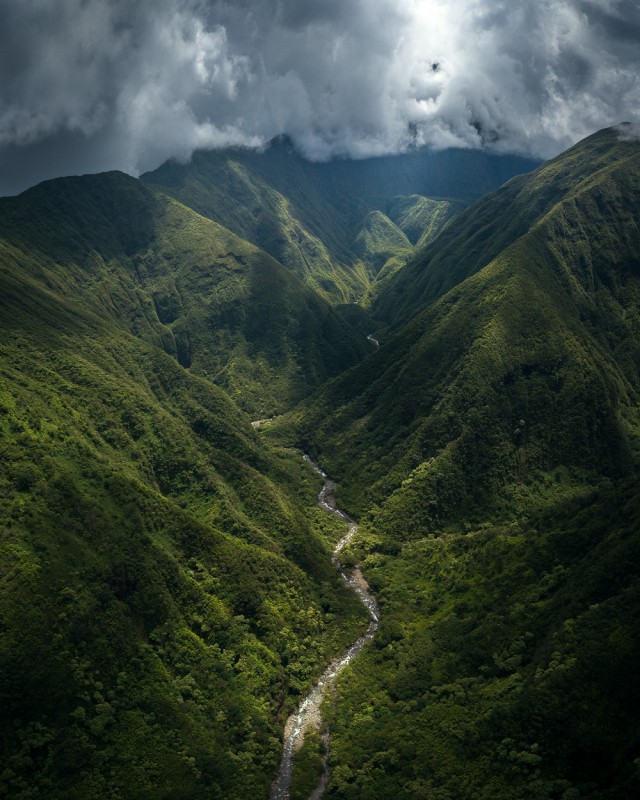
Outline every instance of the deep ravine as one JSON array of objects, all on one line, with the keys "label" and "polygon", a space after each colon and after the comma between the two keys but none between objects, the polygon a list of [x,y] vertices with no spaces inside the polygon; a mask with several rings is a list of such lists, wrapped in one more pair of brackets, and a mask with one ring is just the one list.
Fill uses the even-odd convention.
[{"label": "deep ravine", "polygon": [[[332,662],[286,722],[284,735],[283,752],[278,774],[272,786],[269,800],[286,800],[289,796],[290,784],[295,753],[302,745],[306,731],[313,727],[320,728],[321,718],[320,708],[326,692],[335,682],[340,673],[360,652],[366,643],[374,637],[379,625],[379,610],[375,597],[371,594],[359,568],[355,567],[350,573],[345,572],[338,555],[350,541],[358,530],[358,524],[336,506],[334,495],[336,485],[306,453],[303,458],[322,476],[324,483],[318,497],[318,503],[327,512],[349,524],[348,531],[333,548],[332,563],[339,572],[344,582],[355,591],[369,612],[370,620],[367,631],[356,640],[343,655]],[[325,770],[318,788],[313,792],[312,797],[317,799],[321,797],[327,782],[327,761],[325,758]]]}]

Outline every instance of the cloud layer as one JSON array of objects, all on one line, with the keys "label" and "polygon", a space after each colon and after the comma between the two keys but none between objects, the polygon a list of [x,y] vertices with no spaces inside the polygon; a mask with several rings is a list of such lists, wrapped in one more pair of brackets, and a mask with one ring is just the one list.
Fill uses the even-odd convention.
[{"label": "cloud layer", "polygon": [[461,145],[549,157],[595,129],[627,119],[637,122],[640,112],[640,9],[636,0],[399,0],[136,0],[0,0],[3,23],[0,45],[0,191],[15,191],[41,178],[73,172],[118,168],[135,174],[169,157],[186,158],[194,148],[237,144],[256,145],[285,131],[308,157],[323,159],[335,155],[362,156],[399,151],[416,142],[438,148]]}]

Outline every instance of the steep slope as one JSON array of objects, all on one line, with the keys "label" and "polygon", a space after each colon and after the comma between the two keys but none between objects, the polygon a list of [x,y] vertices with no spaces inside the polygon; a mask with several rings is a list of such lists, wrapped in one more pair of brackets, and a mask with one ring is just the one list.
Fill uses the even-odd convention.
[{"label": "steep slope", "polygon": [[[200,213],[218,222],[271,254],[331,302],[349,302],[361,298],[378,272],[354,250],[354,241],[365,217],[372,211],[387,213],[387,207],[398,197],[428,195],[438,203],[444,198],[455,198],[463,206],[499,185],[512,175],[532,169],[536,162],[510,157],[494,157],[473,151],[417,152],[409,155],[353,161],[309,162],[298,155],[287,138],[275,139],[263,152],[239,149],[196,153],[187,165],[170,162],[142,177]],[[459,205],[442,205],[443,215]]]},{"label": "steep slope", "polygon": [[223,386],[244,408],[261,417],[286,407],[323,381],[359,360],[370,348],[363,335],[356,332],[339,315],[272,258],[210,220],[204,218],[148,186],[119,173],[49,181],[17,197],[0,201],[0,236],[12,249],[10,263],[27,271],[31,279],[71,297],[75,303],[103,317],[115,319],[122,328],[164,349],[186,368]]},{"label": "steep slope", "polygon": [[439,201],[416,195],[396,198],[391,202],[387,214],[405,234],[412,244],[418,247],[423,247],[430,243],[462,209],[462,206],[449,201]]},{"label": "steep slope", "polygon": [[298,696],[334,655],[352,641],[363,622],[360,606],[339,582],[329,559],[330,544],[340,533],[313,508],[317,487],[297,456],[268,450],[257,438],[248,419],[219,388],[189,372],[172,356],[172,329],[159,323],[151,299],[163,280],[183,278],[162,265],[202,238],[195,255],[207,268],[216,261],[204,246],[229,253],[221,269],[233,272],[236,258],[275,273],[274,286],[291,281],[270,259],[121,175],[42,187],[11,210],[5,203],[0,251],[0,632],[0,729],[0,794],[16,799],[93,800],[100,798],[242,798],[250,792],[266,797],[280,757],[280,728]]},{"label": "steep slope", "polygon": [[[640,183],[638,143],[620,142],[612,131],[596,137],[601,154],[589,179],[585,175],[594,140],[587,140],[582,158],[574,151],[531,176],[528,194],[541,182],[543,194],[555,197],[551,209],[489,263],[428,306],[376,353],[322,391],[306,422],[311,440],[325,451],[334,474],[341,474],[346,498],[361,510],[398,488],[414,469],[425,507],[435,499],[429,486],[441,463],[448,463],[435,517],[441,520],[465,498],[471,509],[494,498],[496,488],[563,465],[613,475],[624,472],[638,449],[640,238],[637,207]],[[489,235],[499,238],[505,227],[524,228],[527,224],[497,216],[495,204],[504,202],[498,192],[458,218],[437,241],[438,269],[421,276],[436,297],[453,278],[471,215],[494,219]],[[446,261],[443,240],[455,241],[450,263]],[[400,274],[390,282],[390,293],[407,282]],[[559,195],[555,174],[563,173],[564,195]],[[417,286],[406,302],[416,306]]]},{"label": "steep slope", "polygon": [[383,213],[379,211],[373,211],[368,214],[362,222],[354,242],[354,249],[361,259],[372,267],[376,275],[380,272],[391,259],[400,259],[410,253],[412,246],[403,231]]},{"label": "steep slope", "polygon": [[[375,315],[397,327],[410,320],[427,305],[463,280],[481,269],[531,229],[542,222],[558,203],[566,203],[572,195],[578,204],[582,195],[605,205],[587,210],[587,224],[600,224],[600,210],[606,215],[605,226],[611,237],[626,236],[622,222],[616,225],[616,215],[621,212],[623,221],[634,212],[620,198],[607,193],[606,176],[613,170],[622,171],[613,179],[620,182],[626,158],[635,158],[636,150],[632,141],[619,141],[616,131],[608,129],[595,134],[528,175],[513,178],[492,195],[486,197],[465,211],[454,226],[450,227],[429,250],[419,254],[378,298],[373,310]],[[567,231],[568,238],[573,239],[576,231]],[[606,243],[599,244],[606,254]],[[601,184],[599,192],[594,184]],[[622,183],[620,192],[626,189]]]},{"label": "steep slope", "polygon": [[[361,517],[360,535],[344,561],[359,561],[380,601],[382,621],[375,643],[344,673],[330,707],[330,797],[626,800],[640,794],[638,705],[640,506],[637,477],[640,438],[640,146],[608,131],[591,138],[532,175],[516,179],[454,220],[414,189],[418,160],[393,175],[375,163],[284,166],[292,154],[260,162],[265,192],[246,201],[261,204],[277,184],[289,228],[279,210],[266,229],[286,255],[300,217],[336,265],[362,231],[364,288],[391,240],[402,250],[444,225],[425,253],[398,272],[387,258],[376,306],[390,326],[378,351],[366,342],[368,320],[362,308],[333,311],[270,256],[159,190],[118,174],[52,182],[0,205],[0,683],[0,794],[21,800],[266,797],[280,757],[280,725],[308,684],[364,623],[359,608],[338,583],[327,553],[339,530],[314,508],[315,484],[295,454],[265,445],[228,394],[256,415],[284,408],[330,376],[357,363],[265,431],[309,447],[341,482],[341,502]],[[228,209],[251,233],[253,221],[227,197]],[[222,198],[203,180],[203,202]],[[243,180],[249,194],[257,179],[247,166]],[[177,169],[192,188],[193,165]]]},{"label": "steep slope", "polygon": [[635,710],[640,698],[637,664],[640,653],[637,631],[640,620],[640,496],[636,481],[551,503],[544,512],[529,512],[504,525],[487,520],[462,532],[448,531],[399,545],[378,526],[351,557],[362,560],[366,576],[381,601],[381,627],[375,643],[339,685],[336,701],[327,709],[331,734],[331,781],[327,797],[384,800],[390,797],[497,800],[552,798],[595,800],[626,800],[639,794],[640,728]]},{"label": "steep slope", "polygon": [[516,179],[462,214],[437,238],[430,255],[403,268],[378,303],[394,326],[377,352],[326,387],[297,414],[300,436],[330,473],[341,478],[340,501],[363,517],[363,539],[353,553],[381,601],[382,621],[378,645],[340,686],[332,726],[333,770],[329,796],[480,798],[564,797],[625,798],[637,794],[640,730],[632,710],[640,689],[633,665],[638,657],[640,526],[637,481],[640,434],[640,142],[623,141],[611,130],[597,134],[531,175]]},{"label": "steep slope", "polygon": [[[416,195],[405,197],[397,197],[392,199],[387,206],[387,216],[378,211],[372,212],[365,219],[355,242],[356,250],[366,264],[374,269],[374,277],[363,303],[368,309],[375,304],[375,298],[387,291],[387,285],[394,274],[404,267],[409,260],[418,252],[424,251],[462,210],[464,206],[458,202],[432,199]],[[370,224],[375,215],[379,215],[383,224]],[[363,243],[363,232],[367,234]]]}]

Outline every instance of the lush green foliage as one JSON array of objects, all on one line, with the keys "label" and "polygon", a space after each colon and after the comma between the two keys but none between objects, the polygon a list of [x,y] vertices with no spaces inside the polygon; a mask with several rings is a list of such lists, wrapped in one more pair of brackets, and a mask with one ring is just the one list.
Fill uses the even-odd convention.
[{"label": "lush green foliage", "polygon": [[379,211],[373,211],[368,214],[362,222],[354,243],[354,247],[363,261],[371,265],[377,275],[393,257],[400,258],[409,254],[412,248],[410,243],[403,231],[392,222],[386,215]]},{"label": "lush green foliage", "polygon": [[[314,506],[317,480],[294,452],[267,440],[308,446],[340,483],[341,504],[362,516],[361,533],[345,558],[360,563],[381,604],[382,624],[374,642],[348,667],[329,702],[331,797],[505,800],[621,800],[639,795],[638,660],[640,501],[637,479],[640,437],[640,146],[607,131],[591,138],[531,175],[517,179],[453,219],[489,173],[492,161],[458,154],[430,161],[415,153],[405,160],[309,165],[281,141],[264,153],[198,154],[190,166],[167,165],[150,179],[197,210],[121,174],[55,181],[0,204],[0,795],[22,800],[266,797],[279,760],[282,723],[314,676],[364,628],[365,611],[342,585],[328,559],[341,525]],[[291,797],[307,797],[322,771],[322,740],[313,734],[299,751]],[[291,272],[335,299],[364,293],[387,324],[379,351],[364,337],[377,327],[361,307],[346,304],[333,310]],[[259,417],[284,409],[322,383],[321,391],[257,433],[237,402]],[[455,189],[421,193],[453,170]],[[288,270],[246,239],[284,260]]]},{"label": "lush green foliage", "polygon": [[[452,519],[467,519],[476,512],[496,513],[509,509],[512,491],[504,487],[534,483],[559,466],[569,470],[578,486],[602,475],[622,476],[638,457],[640,336],[640,227],[636,210],[640,196],[640,160],[637,147],[609,138],[609,165],[584,185],[580,172],[553,209],[488,264],[429,305],[394,336],[385,335],[385,346],[325,388],[304,410],[301,434],[308,446],[321,453],[332,474],[341,475],[343,501],[359,514],[379,504],[380,524],[391,526],[399,537],[419,536]],[[464,213],[434,243],[436,249],[445,237],[461,237],[469,225]],[[550,167],[532,175],[528,180],[535,187]],[[479,202],[473,215],[489,215]],[[491,209],[497,201],[492,195],[484,203]],[[408,266],[394,283],[403,283]],[[449,274],[442,254],[442,274]],[[546,179],[555,186],[553,171]]]},{"label": "lush green foliage", "polygon": [[411,243],[419,247],[423,247],[433,241],[449,222],[461,211],[462,207],[446,200],[436,200],[416,195],[405,197],[395,198],[391,203],[388,209],[388,215],[405,234]]},{"label": "lush green foliage", "polygon": [[448,531],[402,544],[379,529],[369,532],[357,553],[381,602],[382,624],[375,643],[338,683],[338,699],[327,708],[331,732],[331,782],[328,797],[386,799],[390,797],[493,800],[606,799],[626,800],[640,793],[640,730],[635,709],[640,701],[638,619],[640,603],[640,495],[637,485],[624,484],[614,492],[609,488],[551,504],[546,510],[501,526],[488,522],[459,533]]},{"label": "lush green foliage", "polygon": [[306,734],[304,743],[296,755],[293,772],[290,791],[290,800],[307,800],[312,793],[318,786],[321,780],[325,765],[325,760],[328,756],[325,738],[317,731],[313,729]]},{"label": "lush green foliage", "polygon": [[[331,312],[268,258],[211,223],[119,175],[47,185],[2,208],[0,291],[0,687],[0,795],[18,799],[241,798],[252,792],[266,796],[280,757],[282,722],[311,681],[361,630],[366,614],[338,579],[328,554],[341,526],[314,507],[317,481],[296,453],[268,450],[224,391],[181,366],[176,343],[179,328],[162,316],[161,293],[170,294],[187,319],[171,312],[173,320],[191,324],[192,365],[201,355],[203,331],[193,321],[205,306],[238,305],[252,297],[234,288],[246,281],[244,259],[255,268],[252,280],[298,292],[326,316]],[[187,279],[193,280],[194,298],[187,295]]]},{"label": "lush green foliage", "polygon": [[640,452],[640,147],[607,130],[529,176],[517,179],[454,219],[422,257],[391,278],[374,308],[388,310],[392,325],[368,359],[328,385],[287,420],[332,474],[341,476],[340,503],[363,515],[362,538],[351,559],[358,560],[381,602],[382,624],[375,644],[340,681],[338,701],[330,707],[332,797],[491,798],[627,798],[639,793],[640,730],[634,710],[640,690],[635,668],[638,656],[640,521],[637,469]]},{"label": "lush green foliage", "polygon": [[[0,238],[4,240],[3,263],[18,303],[26,280],[66,296],[74,308],[116,321],[120,327],[164,349],[183,366],[225,388],[235,401],[255,415],[265,416],[290,405],[327,378],[359,360],[371,347],[342,317],[269,256],[217,225],[138,181],[118,173],[57,180],[40,185],[17,198],[0,201]],[[49,311],[50,324],[55,326],[55,312]]]},{"label": "lush green foliage", "polygon": [[[429,249],[419,253],[378,299],[374,307],[374,314],[397,327],[409,321],[427,305],[486,266],[533,228],[541,229],[553,221],[558,227],[548,233],[558,248],[565,238],[575,250],[560,254],[572,270],[581,269],[583,288],[588,289],[588,270],[592,262],[608,261],[608,244],[612,244],[614,251],[628,252],[635,244],[628,237],[634,235],[634,199],[637,188],[637,143],[618,140],[612,130],[604,130],[590,137],[530,174],[514,178],[491,195],[486,196],[465,211],[455,225],[448,228]],[[574,219],[563,218],[562,213],[569,213],[574,206]],[[579,222],[585,226],[580,230],[573,225]],[[598,235],[596,228],[603,228],[603,237]],[[630,175],[625,174],[629,159]]]},{"label": "lush green foliage", "polygon": [[[263,153],[244,149],[196,153],[187,166],[169,162],[142,179],[161,187],[165,192],[271,254],[327,300],[334,302],[358,302],[375,282],[381,266],[391,259],[386,273],[403,265],[414,245],[425,244],[464,205],[496,187],[515,174],[533,169],[534,162],[511,157],[493,157],[473,151],[449,151],[439,154],[421,151],[401,157],[310,163],[298,155],[286,137],[275,139]],[[378,211],[389,218],[385,237],[378,227],[373,253],[362,239],[362,229],[367,227],[367,214]],[[407,234],[412,246],[394,229],[396,225]],[[381,259],[381,246],[389,253],[387,259]]]}]

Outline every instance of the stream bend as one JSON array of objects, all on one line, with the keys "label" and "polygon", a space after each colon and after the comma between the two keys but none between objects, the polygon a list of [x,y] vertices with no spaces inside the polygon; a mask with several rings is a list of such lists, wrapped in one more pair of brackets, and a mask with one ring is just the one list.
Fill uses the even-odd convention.
[{"label": "stream bend", "polygon": [[[321,718],[320,707],[326,692],[335,682],[338,675],[360,652],[366,643],[373,638],[379,626],[379,609],[375,597],[371,594],[359,568],[355,567],[349,574],[343,567],[338,556],[358,530],[358,523],[337,507],[334,495],[337,484],[305,453],[304,458],[323,479],[324,483],[318,497],[318,504],[330,514],[348,523],[348,531],[335,545],[332,556],[332,562],[344,582],[355,591],[369,613],[370,621],[366,632],[357,639],[343,655],[332,661],[321,676],[288,719],[285,726],[282,758],[277,776],[272,786],[270,800],[288,800],[292,770],[295,753],[302,745],[306,731],[313,726],[319,727]],[[311,797],[317,798],[321,797],[328,776],[326,770],[320,785]]]}]

